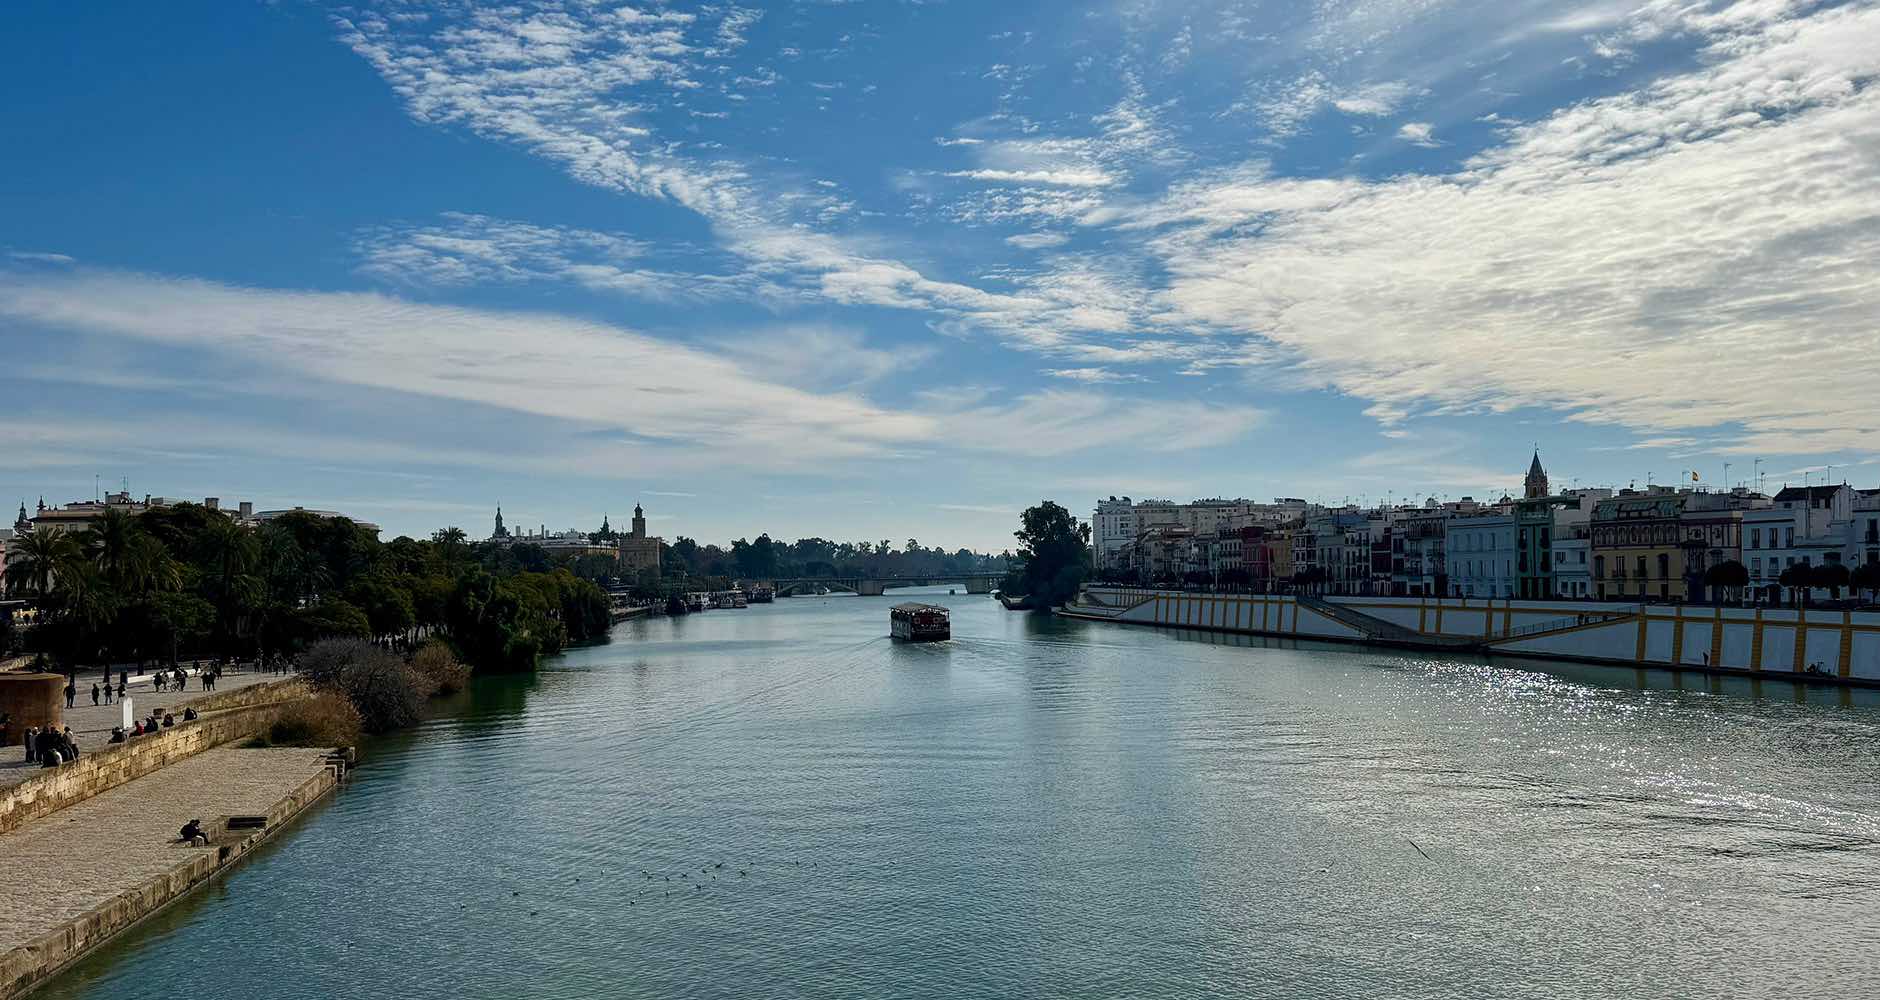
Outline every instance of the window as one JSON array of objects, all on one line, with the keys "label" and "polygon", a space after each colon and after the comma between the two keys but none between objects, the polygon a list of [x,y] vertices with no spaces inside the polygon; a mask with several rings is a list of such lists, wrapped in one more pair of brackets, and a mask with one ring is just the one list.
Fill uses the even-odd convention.
[{"label": "window", "polygon": [[1794,530],[1792,526],[1785,529],[1785,535],[1784,548],[1792,548],[1794,544]]},{"label": "window", "polygon": [[1752,528],[1750,535],[1750,549],[1761,548],[1761,530],[1758,528]]},{"label": "window", "polygon": [[1637,557],[1636,562],[1637,576],[1642,580],[1648,577],[1647,558],[1641,555]]},{"label": "window", "polygon": [[1594,557],[1593,564],[1593,574],[1595,578],[1603,580],[1605,575],[1605,556]]},{"label": "window", "polygon": [[1669,572],[1669,555],[1660,553],[1657,558],[1659,579],[1669,579],[1671,575]]}]

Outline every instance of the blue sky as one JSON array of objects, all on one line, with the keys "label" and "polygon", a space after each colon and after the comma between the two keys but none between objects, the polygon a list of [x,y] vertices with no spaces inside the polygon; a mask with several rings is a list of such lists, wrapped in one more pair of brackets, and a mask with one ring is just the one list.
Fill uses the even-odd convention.
[{"label": "blue sky", "polygon": [[74,499],[127,479],[133,492],[338,508],[407,534],[456,523],[480,535],[499,501],[513,524],[588,527],[645,503],[658,533],[721,541],[758,532],[1005,548],[1017,509],[1046,496],[1083,511],[1101,494],[1396,499],[1514,489],[1537,442],[1558,485],[1672,481],[1694,468],[1711,486],[1763,472],[1772,486],[1826,470],[1872,485],[1880,419],[1880,4],[1786,0],[1364,0],[1074,3],[946,2],[331,4],[23,4],[0,47],[0,339],[9,432],[0,459],[0,500]]}]

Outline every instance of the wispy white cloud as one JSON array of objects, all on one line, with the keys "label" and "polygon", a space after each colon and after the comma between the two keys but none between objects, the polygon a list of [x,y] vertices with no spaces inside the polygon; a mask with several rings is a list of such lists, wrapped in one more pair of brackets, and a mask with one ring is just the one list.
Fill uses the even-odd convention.
[{"label": "wispy white cloud", "polygon": [[1097,367],[1081,367],[1075,368],[1043,369],[1040,373],[1050,378],[1093,384],[1135,382],[1147,381],[1145,377],[1139,374],[1119,372],[1112,369]]},{"label": "wispy white cloud", "polygon": [[1004,238],[1006,243],[1019,249],[1034,250],[1047,249],[1063,245],[1069,241],[1069,237],[1061,233],[1047,233],[1041,232],[1016,234]]},{"label": "wispy white cloud", "polygon": [[[38,328],[120,338],[153,347],[235,359],[258,370],[295,375],[312,395],[321,383],[501,410],[562,422],[598,460],[637,461],[648,471],[676,472],[733,462],[746,468],[782,471],[827,470],[829,462],[946,450],[1018,455],[1062,454],[1132,442],[1198,448],[1234,439],[1258,422],[1257,412],[1207,404],[1115,399],[1097,393],[1042,391],[993,402],[985,393],[930,395],[919,409],[897,409],[872,402],[858,387],[901,366],[907,357],[869,349],[851,332],[807,329],[783,336],[825,367],[845,370],[833,385],[799,388],[783,362],[746,348],[710,352],[613,326],[563,316],[423,305],[380,294],[307,292],[242,288],[205,281],[99,271],[16,274],[0,271],[0,318]],[[199,419],[193,431],[153,419],[127,423],[113,419],[115,440],[175,432],[178,442],[254,435]],[[342,446],[306,441],[307,456],[343,461]],[[425,454],[416,446],[384,444],[386,455]],[[422,460],[426,465],[455,460],[439,449]]]},{"label": "wispy white cloud", "polygon": [[1870,446],[1880,426],[1867,400],[1880,375],[1880,356],[1871,350],[1873,316],[1880,314],[1880,158],[1880,90],[1866,84],[1880,75],[1880,9],[1751,4],[1739,19],[1709,25],[1707,64],[1631,91],[1569,107],[1516,128],[1454,175],[1313,181],[1270,177],[1256,167],[1181,187],[1123,223],[1161,227],[1153,243],[1174,276],[1162,299],[1173,317],[1269,343],[1392,421],[1411,413],[1551,406],[1586,420],[1668,431],[1746,427],[1727,448],[1778,453]]},{"label": "wispy white cloud", "polygon": [[1086,169],[1036,170],[1004,170],[980,169],[948,172],[945,176],[986,182],[1077,187],[1107,187],[1116,183],[1116,179],[1098,170]]},{"label": "wispy white cloud", "polygon": [[68,265],[75,263],[75,258],[61,253],[29,251],[10,251],[6,256],[15,260],[30,263]]}]

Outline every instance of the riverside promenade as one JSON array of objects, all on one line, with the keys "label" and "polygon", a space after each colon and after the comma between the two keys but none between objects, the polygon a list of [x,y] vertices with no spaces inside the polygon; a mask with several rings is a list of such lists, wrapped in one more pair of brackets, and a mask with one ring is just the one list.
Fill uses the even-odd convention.
[{"label": "riverside promenade", "polygon": [[[20,995],[109,938],[229,865],[338,783],[339,773],[326,750],[295,748],[249,749],[230,746],[208,750],[0,834],[0,994],[0,1000]],[[178,828],[198,817],[212,840],[206,848],[179,843]],[[229,828],[229,817],[246,817]]]},{"label": "riverside promenade", "polygon": [[[216,700],[248,687],[285,679],[283,674],[250,671],[222,674],[213,693],[202,690],[200,677],[191,676],[187,688],[179,692],[173,686],[158,692],[147,675],[133,676],[128,691],[137,719],[168,710],[180,715],[186,704]],[[95,675],[79,681],[79,695],[72,708],[63,710],[64,725],[70,727],[82,755],[108,747],[111,729],[122,721],[121,708],[118,701],[93,707],[90,701],[90,687]],[[40,765],[27,765],[23,748],[16,745],[0,751],[0,789],[42,773]]]}]

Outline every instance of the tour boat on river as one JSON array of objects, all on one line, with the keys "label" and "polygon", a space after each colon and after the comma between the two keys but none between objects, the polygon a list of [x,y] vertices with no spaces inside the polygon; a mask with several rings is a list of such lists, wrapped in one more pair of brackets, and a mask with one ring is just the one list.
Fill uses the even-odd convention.
[{"label": "tour boat on river", "polygon": [[947,608],[921,603],[910,602],[896,605],[891,610],[891,633],[894,638],[912,642],[950,640],[950,613]]}]

